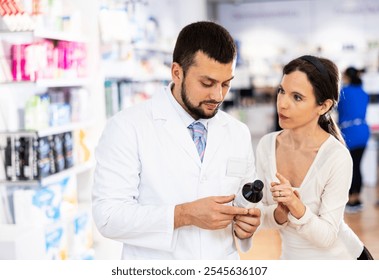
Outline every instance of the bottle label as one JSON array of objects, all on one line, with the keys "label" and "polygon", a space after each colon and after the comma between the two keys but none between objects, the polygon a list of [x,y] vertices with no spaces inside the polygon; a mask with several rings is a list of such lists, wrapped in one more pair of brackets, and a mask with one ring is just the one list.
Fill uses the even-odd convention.
[{"label": "bottle label", "polygon": [[235,198],[233,202],[233,206],[235,206],[245,208],[252,208],[256,207],[256,204],[258,203],[254,203],[250,202],[243,197],[243,194],[242,196],[240,192]]}]

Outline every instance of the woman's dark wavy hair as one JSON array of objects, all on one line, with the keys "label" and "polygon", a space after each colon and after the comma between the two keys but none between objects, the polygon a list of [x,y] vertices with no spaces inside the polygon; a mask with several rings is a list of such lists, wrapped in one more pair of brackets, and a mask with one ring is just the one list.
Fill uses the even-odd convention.
[{"label": "woman's dark wavy hair", "polygon": [[333,104],[328,112],[319,117],[318,123],[323,130],[329,133],[342,143],[346,144],[337,125],[330,114],[334,107],[338,104],[340,93],[339,83],[340,79],[339,70],[337,66],[329,59],[312,56],[303,56],[290,61],[283,69],[283,75],[289,74],[295,71],[300,71],[306,74],[307,77],[313,88],[313,89],[317,104],[321,105],[328,99],[332,99]]},{"label": "woman's dark wavy hair", "polygon": [[223,27],[213,22],[207,21],[200,21],[188,25],[182,29],[178,36],[173,53],[173,62],[179,63],[185,73],[194,62],[194,58],[197,52],[201,51],[209,57],[220,63],[225,64],[232,62],[235,58],[237,54],[237,49],[234,40],[228,31]]}]

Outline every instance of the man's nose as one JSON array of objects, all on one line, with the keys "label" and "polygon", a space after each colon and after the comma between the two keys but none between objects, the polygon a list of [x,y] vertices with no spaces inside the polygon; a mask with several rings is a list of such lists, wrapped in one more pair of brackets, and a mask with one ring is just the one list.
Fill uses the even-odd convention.
[{"label": "man's nose", "polygon": [[218,101],[216,102],[221,102],[223,99],[223,89],[221,83],[220,85],[216,85],[216,86],[212,88],[211,97],[212,99]]}]

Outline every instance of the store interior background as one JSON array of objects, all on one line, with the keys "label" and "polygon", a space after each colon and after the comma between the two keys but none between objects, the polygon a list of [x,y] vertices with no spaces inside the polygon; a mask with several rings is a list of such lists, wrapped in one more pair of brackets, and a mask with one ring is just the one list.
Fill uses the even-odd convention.
[{"label": "store interior background", "polygon": [[[3,159],[0,166],[0,259],[120,259],[121,244],[101,237],[95,228],[90,217],[91,189],[93,178],[94,163],[93,151],[108,118],[121,109],[150,98],[156,88],[170,81],[170,67],[172,51],[178,31],[188,23],[201,20],[213,20],[225,26],[236,40],[239,48],[238,63],[230,94],[224,104],[224,109],[248,125],[255,145],[261,136],[273,130],[275,118],[274,102],[275,90],[280,81],[282,66],[295,57],[306,54],[324,56],[333,60],[341,70],[351,65],[366,69],[363,79],[365,88],[370,95],[367,120],[372,129],[372,136],[363,159],[364,195],[365,208],[362,213],[346,216],[346,220],[371,250],[375,258],[379,258],[379,212],[375,205],[377,194],[379,107],[379,2],[374,0],[282,0],[250,0],[76,0],[30,1],[19,1],[27,12],[32,13],[32,4],[39,3],[41,13],[36,19],[36,25],[22,30],[11,30],[3,16],[0,21],[1,60],[10,64],[10,46],[48,39],[55,43],[62,41],[85,43],[85,71],[73,73],[72,69],[55,71],[51,73],[39,74],[32,78],[5,78],[4,73],[0,73],[0,151],[4,160],[6,141],[10,134],[17,135],[27,127],[40,136],[71,132],[74,138],[74,166],[48,178],[33,180],[8,180]],[[36,117],[39,105],[30,110],[30,98],[48,92],[52,96],[58,91],[69,92],[71,109],[76,108],[76,116],[71,115],[70,121],[53,127],[47,127]],[[60,194],[58,201],[48,202],[59,208],[59,218],[46,217],[49,205],[34,210],[28,191],[34,191],[39,188],[52,189],[66,178],[74,182],[68,198]],[[255,247],[247,253],[241,253],[242,259],[277,259],[280,254],[280,239],[276,231],[261,231],[254,238]],[[15,196],[22,205],[15,207]],[[47,246],[48,233],[53,242]],[[15,222],[16,208],[19,222]]]}]

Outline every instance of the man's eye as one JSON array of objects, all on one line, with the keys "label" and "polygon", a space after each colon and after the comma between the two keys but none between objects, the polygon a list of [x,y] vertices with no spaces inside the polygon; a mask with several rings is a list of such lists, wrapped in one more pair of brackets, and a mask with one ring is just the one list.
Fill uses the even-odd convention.
[{"label": "man's eye", "polygon": [[205,87],[212,87],[212,84],[209,84],[202,82],[202,85]]}]

